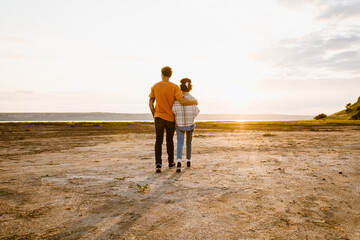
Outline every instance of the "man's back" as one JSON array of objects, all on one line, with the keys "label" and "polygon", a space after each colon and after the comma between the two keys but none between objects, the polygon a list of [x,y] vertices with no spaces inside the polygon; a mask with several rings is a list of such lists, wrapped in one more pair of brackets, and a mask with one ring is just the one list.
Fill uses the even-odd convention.
[{"label": "man's back", "polygon": [[159,117],[165,120],[173,122],[175,121],[174,115],[172,111],[172,107],[175,100],[175,99],[179,99],[183,97],[183,94],[179,87],[175,84],[169,81],[161,81],[157,83],[151,88],[151,92],[149,96],[151,98],[155,98],[156,103],[155,108],[155,113],[154,117]]}]

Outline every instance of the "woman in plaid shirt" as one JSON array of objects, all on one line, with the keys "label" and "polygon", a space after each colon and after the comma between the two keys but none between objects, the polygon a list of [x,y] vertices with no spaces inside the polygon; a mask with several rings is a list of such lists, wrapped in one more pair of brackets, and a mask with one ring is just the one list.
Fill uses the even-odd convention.
[{"label": "woman in plaid shirt", "polygon": [[[186,149],[187,167],[190,167],[191,163],[192,139],[192,134],[195,127],[194,121],[196,117],[200,112],[197,105],[193,105],[183,106],[180,102],[176,100],[173,105],[172,110],[175,116],[176,127],[177,137],[177,161],[178,159],[177,168],[177,172],[181,172],[181,162],[183,150],[184,140],[184,136],[186,132]],[[193,96],[188,93],[192,90],[191,80],[188,78],[184,78],[180,81],[181,83],[180,88],[183,92],[184,98],[192,100],[197,100]]]}]

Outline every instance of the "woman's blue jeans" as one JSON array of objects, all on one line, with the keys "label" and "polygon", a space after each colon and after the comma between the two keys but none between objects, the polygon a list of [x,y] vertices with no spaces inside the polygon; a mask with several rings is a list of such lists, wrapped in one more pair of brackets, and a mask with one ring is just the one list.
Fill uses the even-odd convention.
[{"label": "woman's blue jeans", "polygon": [[193,129],[189,131],[183,131],[179,129],[180,128],[176,126],[177,138],[177,159],[182,159],[183,150],[185,133],[186,133],[186,156],[187,160],[190,160],[191,158],[192,144],[192,137]]}]

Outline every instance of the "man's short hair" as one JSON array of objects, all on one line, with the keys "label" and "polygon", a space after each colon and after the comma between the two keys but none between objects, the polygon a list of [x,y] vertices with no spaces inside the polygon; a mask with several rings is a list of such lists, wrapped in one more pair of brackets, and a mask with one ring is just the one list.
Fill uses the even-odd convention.
[{"label": "man's short hair", "polygon": [[168,77],[170,78],[172,75],[172,69],[168,66],[166,66],[162,68],[161,71],[163,75],[163,76]]}]

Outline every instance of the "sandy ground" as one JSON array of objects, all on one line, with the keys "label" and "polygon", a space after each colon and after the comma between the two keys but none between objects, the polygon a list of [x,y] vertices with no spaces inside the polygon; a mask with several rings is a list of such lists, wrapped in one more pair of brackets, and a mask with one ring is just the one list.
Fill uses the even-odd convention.
[{"label": "sandy ground", "polygon": [[[163,163],[166,167],[161,174],[155,174],[154,151],[154,126],[147,124],[91,124],[87,125],[9,124],[0,124],[0,239],[360,239],[360,126],[313,126],[309,127],[260,125],[224,127],[212,125],[198,125],[193,142],[193,160],[191,168],[183,167],[182,173],[176,173],[174,168],[168,170],[164,143]],[[151,187],[140,192],[136,184],[143,186],[147,184]],[[275,136],[263,136],[270,131]]]}]

